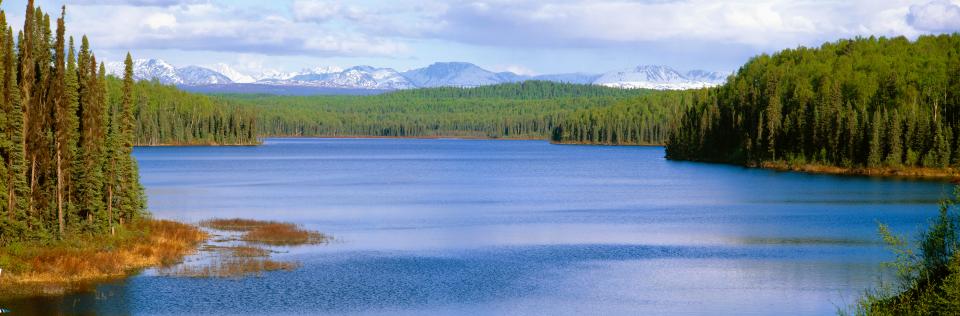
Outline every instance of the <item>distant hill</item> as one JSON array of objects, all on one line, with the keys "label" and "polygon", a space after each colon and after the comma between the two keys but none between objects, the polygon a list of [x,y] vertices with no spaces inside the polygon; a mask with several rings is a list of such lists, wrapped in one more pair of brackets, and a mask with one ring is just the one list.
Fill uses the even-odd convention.
[{"label": "distant hill", "polygon": [[[716,86],[724,83],[729,73],[700,70],[681,72],[670,67],[645,65],[627,69],[598,74],[581,73],[549,74],[532,76],[506,72],[493,72],[467,62],[438,62],[425,67],[402,72],[389,68],[380,68],[369,66],[356,66],[344,69],[333,67],[318,67],[289,73],[279,72],[268,72],[257,74],[245,74],[225,64],[218,64],[211,67],[190,66],[176,67],[160,59],[135,60],[135,77],[139,80],[157,80],[161,83],[180,86],[186,90],[207,93],[262,93],[288,95],[331,94],[376,94],[384,91],[436,87],[475,87],[534,80],[581,84],[590,84],[621,88],[638,88],[668,90],[681,90]],[[107,68],[112,74],[119,75],[123,65],[112,63]]]}]

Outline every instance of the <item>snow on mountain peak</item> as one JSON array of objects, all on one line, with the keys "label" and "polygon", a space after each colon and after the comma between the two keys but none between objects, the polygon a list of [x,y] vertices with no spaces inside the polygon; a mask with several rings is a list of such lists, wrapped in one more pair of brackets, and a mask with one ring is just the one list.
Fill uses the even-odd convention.
[{"label": "snow on mountain peak", "polygon": [[623,88],[639,88],[665,90],[695,89],[720,85],[724,83],[727,76],[719,72],[711,72],[700,70],[694,70],[683,74],[671,67],[659,65],[642,65],[637,67],[605,73],[595,80],[593,84]]},{"label": "snow on mountain peak", "polygon": [[257,81],[253,76],[247,75],[236,70],[227,64],[223,63],[218,63],[208,68],[215,71],[225,76],[235,83],[252,83]]},{"label": "snow on mountain peak", "polygon": [[[298,72],[283,72],[270,70],[254,75],[249,75],[236,70],[227,64],[221,63],[206,67],[191,66],[178,68],[160,59],[142,59],[134,61],[134,75],[137,80],[157,80],[165,84],[189,86],[218,85],[237,83],[255,83],[265,85],[314,87],[327,88],[389,90],[442,86],[471,87],[529,80],[536,80],[599,85],[623,88],[639,88],[669,90],[704,88],[723,84],[731,73],[696,70],[682,72],[665,65],[643,65],[595,75],[580,73],[527,76],[509,72],[496,73],[467,62],[437,62],[426,67],[402,72],[389,68],[380,68],[364,65],[344,69],[334,66],[324,66],[304,69]],[[109,63],[107,68],[112,75],[122,76],[123,63]]]}]

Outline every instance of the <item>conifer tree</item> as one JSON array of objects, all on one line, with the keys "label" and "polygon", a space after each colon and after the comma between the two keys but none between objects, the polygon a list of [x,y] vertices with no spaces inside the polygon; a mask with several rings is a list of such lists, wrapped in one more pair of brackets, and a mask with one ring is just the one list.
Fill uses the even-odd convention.
[{"label": "conifer tree", "polygon": [[54,47],[54,75],[52,79],[53,87],[50,94],[55,110],[55,143],[56,193],[58,236],[63,239],[65,231],[64,195],[65,179],[64,171],[65,167],[64,158],[69,150],[69,140],[72,136],[72,120],[76,113],[70,113],[70,106],[66,94],[65,88],[66,73],[64,52],[65,54],[65,32],[64,28],[65,10],[64,6],[60,17],[57,21],[56,41]]},{"label": "conifer tree", "polygon": [[873,116],[873,120],[871,125],[868,162],[868,166],[873,167],[877,167],[881,165],[882,159],[881,127],[882,123],[879,112],[875,112]]},{"label": "conifer tree", "polygon": [[78,150],[77,146],[79,139],[79,119],[78,114],[79,108],[78,97],[79,85],[77,77],[77,71],[76,56],[73,37],[69,38],[69,47],[65,77],[65,96],[66,108],[63,110],[65,115],[62,122],[64,128],[62,135],[65,141],[61,158],[64,168],[68,168],[63,172],[63,187],[66,195],[67,215],[68,221],[76,221],[78,217],[76,213],[76,206],[74,202],[74,175],[76,175],[78,166],[76,156]]},{"label": "conifer tree", "polygon": [[139,181],[139,173],[136,160],[132,156],[133,147],[135,139],[134,97],[133,57],[128,53],[124,62],[125,68],[123,79],[122,93],[119,113],[120,130],[119,155],[118,160],[121,164],[121,170],[119,170],[121,185],[120,199],[122,208],[120,220],[134,220],[144,208],[145,204],[143,189]]},{"label": "conifer tree", "polygon": [[894,110],[892,116],[887,123],[888,128],[887,139],[889,143],[889,151],[886,160],[886,164],[893,167],[897,167],[901,165],[903,155],[902,128],[902,124],[900,120],[900,116],[897,110]]}]

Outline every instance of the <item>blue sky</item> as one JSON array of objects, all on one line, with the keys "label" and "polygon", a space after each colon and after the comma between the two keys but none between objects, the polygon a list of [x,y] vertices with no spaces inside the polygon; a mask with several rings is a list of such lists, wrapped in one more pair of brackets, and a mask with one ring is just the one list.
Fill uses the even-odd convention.
[{"label": "blue sky", "polygon": [[[799,46],[815,46],[823,42],[856,36],[915,36],[960,31],[960,0],[857,0],[746,1],[670,0],[602,1],[576,0],[523,1],[491,0],[459,1],[419,0],[370,1],[306,0],[87,0],[59,1],[37,0],[37,4],[51,12],[67,1],[67,32],[73,35],[88,34],[99,57],[117,61],[128,49],[138,58],[161,58],[179,66],[224,63],[249,74],[270,70],[290,71],[321,66],[350,66],[363,64],[404,70],[421,67],[437,61],[468,61],[492,70],[535,74],[577,72],[601,72],[644,64],[665,64],[682,70],[697,69],[732,71],[753,55]],[[2,5],[13,25],[21,25],[25,0],[5,0]]]}]

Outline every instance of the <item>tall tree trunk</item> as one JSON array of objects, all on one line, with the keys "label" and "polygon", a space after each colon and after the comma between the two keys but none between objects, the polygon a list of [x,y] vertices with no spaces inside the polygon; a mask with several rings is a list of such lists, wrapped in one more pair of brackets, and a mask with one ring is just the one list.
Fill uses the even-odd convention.
[{"label": "tall tree trunk", "polygon": [[64,229],[65,223],[64,223],[63,200],[63,188],[62,184],[63,182],[61,155],[59,148],[56,153],[57,165],[57,200],[58,216],[59,234],[61,241],[64,236]]},{"label": "tall tree trunk", "polygon": [[113,211],[113,186],[112,184],[108,184],[107,189],[108,187],[107,202],[107,208],[109,219],[109,223],[111,234],[112,236],[114,233],[114,229],[113,218],[114,220]]},{"label": "tall tree trunk", "polygon": [[33,197],[35,192],[36,180],[36,157],[35,155],[31,157],[30,180],[30,185],[29,187],[30,191],[28,195],[28,200],[27,198],[29,214],[34,215],[34,208]]}]

